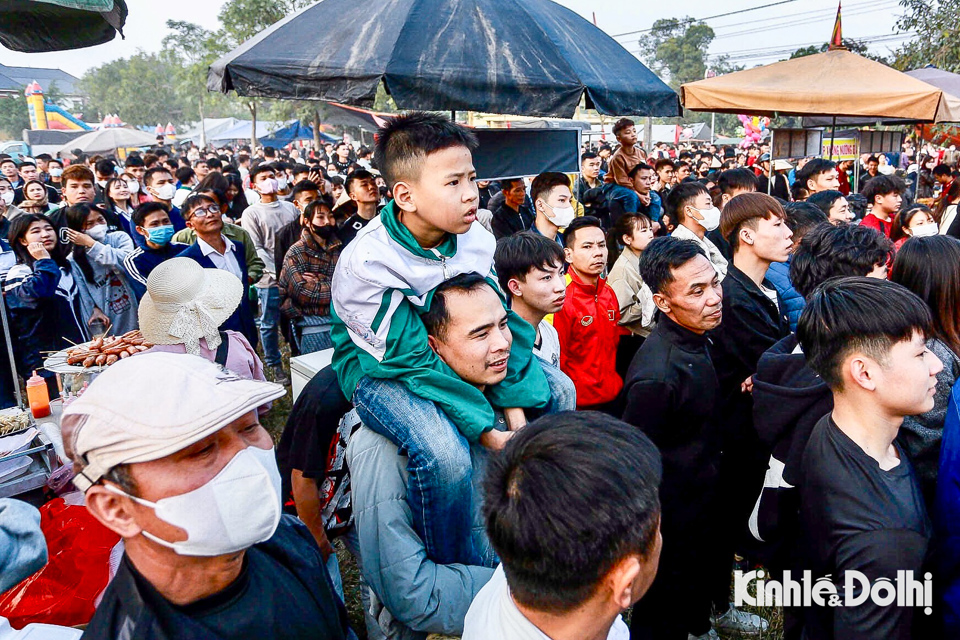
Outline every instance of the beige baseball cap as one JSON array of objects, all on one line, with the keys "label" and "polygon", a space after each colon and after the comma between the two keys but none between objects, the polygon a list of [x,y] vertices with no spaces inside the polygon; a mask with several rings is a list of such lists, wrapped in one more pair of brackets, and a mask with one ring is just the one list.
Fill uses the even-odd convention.
[{"label": "beige baseball cap", "polygon": [[284,386],[267,382],[245,379],[204,358],[187,354],[155,352],[124,359],[111,366],[93,381],[82,396],[65,409],[61,421],[65,446],[79,469],[73,483],[84,492],[113,468],[122,464],[152,461],[171,455],[216,432],[234,420],[285,394]]}]

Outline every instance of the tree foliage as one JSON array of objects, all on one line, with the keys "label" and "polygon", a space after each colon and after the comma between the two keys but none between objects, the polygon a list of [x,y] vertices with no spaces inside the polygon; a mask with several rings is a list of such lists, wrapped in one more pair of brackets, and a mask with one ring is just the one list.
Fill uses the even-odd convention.
[{"label": "tree foliage", "polygon": [[11,97],[0,97],[0,139],[20,139],[23,130],[30,128],[28,109],[26,99],[22,91],[19,91]]},{"label": "tree foliage", "polygon": [[715,36],[713,29],[706,24],[688,17],[683,19],[673,18],[656,20],[648,36],[639,41],[641,56],[651,69],[676,89],[682,84],[704,78],[707,68],[707,51]]},{"label": "tree foliage", "polygon": [[115,60],[88,71],[81,80],[81,89],[88,99],[84,114],[91,114],[100,119],[109,114],[117,112],[125,122],[135,125],[148,125],[170,121],[181,122],[195,117],[195,110],[191,111],[178,94],[175,79],[177,68],[160,54],[140,52],[128,58]]},{"label": "tree foliage", "polygon": [[939,68],[955,73],[960,72],[960,40],[957,36],[957,26],[960,21],[960,0],[900,0],[900,4],[905,10],[897,25],[898,30],[915,32],[917,35],[896,51],[893,66],[901,70],[915,69],[931,64]]},{"label": "tree foliage", "polygon": [[[887,57],[870,52],[868,44],[861,40],[842,38],[842,45],[852,52],[873,60],[889,65],[891,61]],[[818,46],[814,45],[800,48],[790,55],[790,59],[798,58],[825,52],[829,49],[829,43],[824,43]]]}]

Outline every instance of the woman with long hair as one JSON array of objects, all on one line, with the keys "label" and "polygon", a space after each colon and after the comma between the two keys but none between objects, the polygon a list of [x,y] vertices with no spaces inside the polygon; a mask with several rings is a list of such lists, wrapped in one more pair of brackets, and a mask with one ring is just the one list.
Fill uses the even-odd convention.
[{"label": "woman with long hair", "polygon": [[44,352],[61,350],[86,339],[79,303],[79,294],[73,270],[57,237],[57,233],[49,219],[39,214],[23,214],[11,221],[8,238],[17,262],[8,272],[3,284],[3,294],[11,319],[14,353],[18,371],[25,379],[35,370],[46,379],[53,398],[59,395],[55,375],[42,369]]},{"label": "woman with long hair", "polygon": [[933,316],[932,331],[927,337],[927,348],[941,360],[944,369],[937,375],[935,402],[932,411],[916,416],[905,417],[898,439],[911,458],[928,504],[932,505],[938,467],[943,425],[952,388],[960,376],[960,240],[943,236],[913,237],[904,244],[896,255],[890,280],[906,287],[926,302]]},{"label": "woman with long hair", "polygon": [[960,203],[960,180],[954,180],[945,194],[939,200],[934,211],[934,218],[939,226],[939,234],[951,236],[955,238],[960,238],[960,216],[957,216],[958,206]]},{"label": "woman with long hair", "polygon": [[70,260],[78,272],[76,280],[80,294],[82,316],[90,325],[98,320],[112,326],[113,335],[119,335],[138,328],[137,311],[137,299],[122,265],[124,258],[133,251],[134,245],[129,235],[122,231],[110,231],[102,210],[86,203],[69,206],[64,211],[67,224],[66,237],[73,245]]},{"label": "woman with long hair", "polygon": [[617,357],[617,372],[624,376],[635,353],[655,325],[654,318],[656,309],[652,292],[639,275],[639,257],[654,237],[653,225],[649,217],[641,213],[623,213],[609,231],[607,240],[609,273],[607,283],[615,292],[620,309],[621,319],[619,324],[630,331],[630,335],[621,336]]},{"label": "woman with long hair", "polygon": [[131,221],[132,215],[137,205],[135,199],[130,191],[128,180],[122,177],[109,179],[104,188],[104,199],[107,211],[114,214],[120,223],[120,227],[129,235],[134,236],[134,226]]},{"label": "woman with long hair", "polygon": [[904,209],[895,220],[891,238],[897,251],[902,247],[905,242],[912,237],[921,237],[938,235],[938,226],[935,220],[933,211],[924,204],[913,204]]},{"label": "woman with long hair", "polygon": [[224,176],[227,180],[229,185],[225,193],[229,205],[228,210],[226,215],[233,220],[239,221],[243,213],[249,206],[243,186],[243,182],[240,176],[235,173],[225,173]]}]

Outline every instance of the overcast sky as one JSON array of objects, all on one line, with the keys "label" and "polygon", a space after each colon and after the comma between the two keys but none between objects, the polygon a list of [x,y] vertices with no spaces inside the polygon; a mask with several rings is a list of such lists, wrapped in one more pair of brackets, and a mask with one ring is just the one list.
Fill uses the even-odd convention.
[{"label": "overcast sky", "polygon": [[[599,27],[615,37],[629,50],[636,51],[644,33],[622,34],[649,29],[656,19],[687,16],[702,18],[777,3],[776,5],[706,21],[715,29],[717,37],[711,48],[712,55],[730,53],[732,61],[748,67],[772,62],[789,56],[789,52],[801,46],[823,43],[829,39],[836,11],[836,0],[688,0],[680,3],[651,1],[628,3],[623,0],[560,0],[563,4],[592,21],[594,12]],[[130,56],[138,50],[157,51],[166,32],[165,23],[167,19],[188,20],[212,29],[217,27],[217,14],[224,0],[127,0],[129,15],[125,30],[126,38],[95,47],[68,52],[44,54],[25,54],[12,52],[0,46],[0,63],[17,66],[58,67],[80,77],[86,70],[117,58]],[[843,9],[843,32],[845,37],[870,40],[872,51],[888,53],[902,42],[906,35],[896,35],[895,25],[901,10],[896,0],[846,0]]]}]

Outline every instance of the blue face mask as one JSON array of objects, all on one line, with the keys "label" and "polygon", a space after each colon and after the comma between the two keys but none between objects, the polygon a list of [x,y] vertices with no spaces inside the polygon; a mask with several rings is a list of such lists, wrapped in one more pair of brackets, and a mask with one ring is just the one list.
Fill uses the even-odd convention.
[{"label": "blue face mask", "polygon": [[147,229],[149,242],[159,245],[166,245],[171,239],[174,234],[174,228],[171,224]]}]

